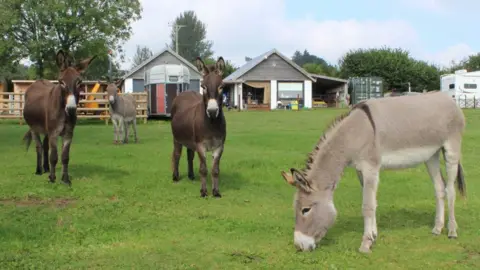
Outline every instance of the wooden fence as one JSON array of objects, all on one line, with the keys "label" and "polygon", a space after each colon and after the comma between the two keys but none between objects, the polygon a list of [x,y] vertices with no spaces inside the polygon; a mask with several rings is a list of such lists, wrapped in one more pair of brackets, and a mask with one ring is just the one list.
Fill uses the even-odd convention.
[{"label": "wooden fence", "polygon": [[[107,97],[106,98],[107,93],[82,93],[80,95],[79,105],[77,109],[77,115],[79,119],[97,119],[104,120],[106,125],[108,125],[110,119],[109,110],[109,103]],[[0,93],[0,119],[18,119],[21,125],[23,123],[23,110],[25,101],[23,92],[19,93]],[[141,93],[130,93],[130,95],[134,96],[136,100],[137,110],[137,119],[142,119],[145,124],[148,118],[147,111],[147,95],[146,91]],[[123,93],[118,94],[123,96]]]}]

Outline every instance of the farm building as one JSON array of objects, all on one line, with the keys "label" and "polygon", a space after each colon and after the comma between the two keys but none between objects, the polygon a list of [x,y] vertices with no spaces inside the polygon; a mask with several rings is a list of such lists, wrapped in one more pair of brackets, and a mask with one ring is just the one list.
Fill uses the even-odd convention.
[{"label": "farm building", "polygon": [[230,102],[235,106],[239,106],[243,109],[258,109],[267,110],[276,109],[279,105],[284,106],[291,104],[291,102],[298,99],[300,107],[312,108],[319,103],[325,104],[325,106],[335,106],[335,98],[338,90],[340,96],[344,95],[348,89],[347,80],[312,74],[307,72],[291,60],[275,49],[271,50],[256,57],[249,61],[241,67],[224,79],[224,83],[230,86],[229,89]]},{"label": "farm building", "polygon": [[122,77],[125,81],[122,88],[122,92],[128,93],[135,92],[141,92],[145,91],[145,73],[153,67],[166,64],[172,64],[185,66],[188,68],[190,75],[190,80],[188,90],[192,90],[199,91],[200,87],[200,80],[202,76],[195,66],[172,50],[167,47],[166,48],[155,54],[151,57],[136,67],[131,70],[126,74]]}]

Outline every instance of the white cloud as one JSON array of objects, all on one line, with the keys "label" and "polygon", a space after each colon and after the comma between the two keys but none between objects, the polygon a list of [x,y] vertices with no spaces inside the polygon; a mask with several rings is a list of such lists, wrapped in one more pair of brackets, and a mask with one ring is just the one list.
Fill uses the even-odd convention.
[{"label": "white cloud", "polygon": [[[332,63],[336,64],[339,58],[349,49],[388,46],[412,49],[422,58],[448,64],[451,58],[455,59],[462,58],[471,51],[467,44],[462,44],[451,47],[445,51],[430,55],[421,49],[418,36],[415,30],[408,22],[399,20],[387,20],[381,21],[375,20],[361,21],[352,19],[340,21],[336,20],[318,21],[309,16],[301,19],[287,19],[284,0],[253,0],[231,1],[207,0],[198,1],[190,0],[162,1],[152,0],[142,0],[143,11],[141,20],[133,24],[133,36],[124,46],[128,58],[133,56],[137,45],[145,45],[149,47],[155,52],[164,48],[166,43],[170,43],[170,29],[169,23],[174,21],[175,17],[185,10],[194,10],[201,21],[207,24],[207,39],[214,41],[213,49],[217,57],[221,55],[238,66],[244,64],[244,56],[254,57],[273,48],[277,49],[290,58],[296,50],[302,50],[306,49]],[[129,69],[131,63],[125,63],[122,68]],[[429,0],[417,0],[420,2]]]},{"label": "white cloud", "polygon": [[475,52],[470,46],[464,43],[460,43],[449,47],[441,51],[435,53],[429,54],[425,54],[424,59],[436,62],[441,65],[446,66],[450,66],[453,60],[457,63],[470,55],[474,54]]}]

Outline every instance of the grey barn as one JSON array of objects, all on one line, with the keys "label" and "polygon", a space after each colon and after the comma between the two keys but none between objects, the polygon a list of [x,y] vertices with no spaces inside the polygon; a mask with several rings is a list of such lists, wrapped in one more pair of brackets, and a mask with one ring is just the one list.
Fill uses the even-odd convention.
[{"label": "grey barn", "polygon": [[167,47],[162,50],[151,57],[136,67],[132,69],[126,74],[122,77],[125,81],[122,88],[122,92],[127,93],[137,92],[141,92],[145,91],[144,85],[145,79],[145,73],[154,66],[166,64],[173,64],[182,65],[187,67],[190,73],[190,83],[188,89],[189,90],[199,91],[200,87],[201,74],[194,65],[168,47]]},{"label": "grey barn", "polygon": [[342,98],[346,93],[348,89],[346,80],[319,75],[309,73],[290,59],[275,49],[273,49],[250,60],[223,80],[228,86],[228,94],[230,97],[230,103],[243,109],[268,110],[276,109],[281,104],[284,106],[297,99],[302,107],[311,108],[316,107],[317,103],[321,102],[327,106],[335,106],[335,98],[338,94]]}]

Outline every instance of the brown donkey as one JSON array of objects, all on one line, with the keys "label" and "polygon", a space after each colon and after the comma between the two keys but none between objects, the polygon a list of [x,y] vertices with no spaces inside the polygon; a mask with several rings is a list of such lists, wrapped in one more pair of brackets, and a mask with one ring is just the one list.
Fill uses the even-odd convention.
[{"label": "brown donkey", "polygon": [[177,182],[179,179],[178,167],[183,145],[187,148],[188,170],[188,177],[192,180],[195,178],[193,170],[193,165],[194,153],[197,152],[200,160],[200,167],[199,171],[201,178],[201,188],[200,192],[202,197],[208,196],[206,185],[207,170],[206,159],[206,152],[213,152],[212,181],[212,194],[216,197],[221,197],[219,190],[218,184],[220,161],[223,152],[226,135],[226,122],[222,108],[222,94],[223,85],[222,76],[225,65],[223,58],[219,57],[218,61],[209,67],[197,56],[197,68],[203,73],[202,94],[192,91],[182,92],[174,99],[171,112],[171,125],[174,147],[172,157],[173,181]]},{"label": "brown donkey", "polygon": [[[81,75],[96,56],[88,58],[73,66],[73,59],[61,50],[58,50],[56,57],[56,62],[60,70],[58,84],[54,84],[47,80],[37,80],[26,89],[25,94],[25,104],[23,114],[24,119],[29,126],[29,131],[25,134],[24,139],[27,146],[27,151],[33,137],[36,143],[37,162],[36,169],[36,174],[40,175],[44,172],[50,172],[49,178],[51,183],[55,182],[56,177],[55,170],[58,159],[57,146],[57,139],[60,135],[63,139],[62,154],[61,156],[63,169],[62,172],[62,181],[71,186],[71,182],[68,173],[69,153],[77,118],[76,111],[79,99],[79,88],[82,81]],[[50,147],[50,169],[48,165],[48,153]],[[41,133],[45,135],[43,145],[40,137]],[[43,152],[43,172],[42,170],[42,150]]]}]

